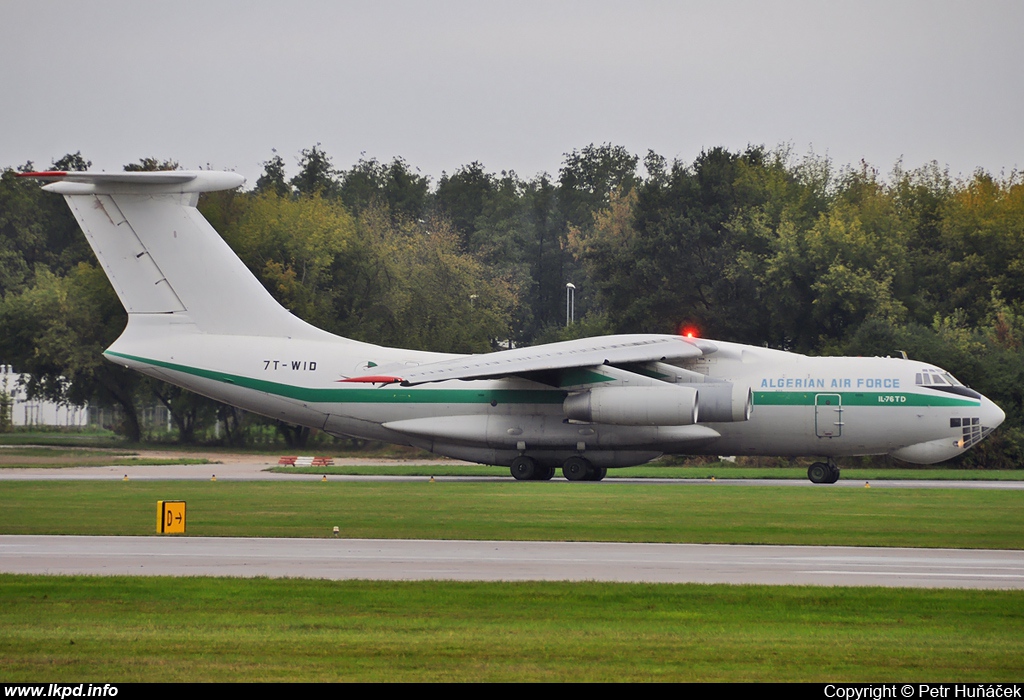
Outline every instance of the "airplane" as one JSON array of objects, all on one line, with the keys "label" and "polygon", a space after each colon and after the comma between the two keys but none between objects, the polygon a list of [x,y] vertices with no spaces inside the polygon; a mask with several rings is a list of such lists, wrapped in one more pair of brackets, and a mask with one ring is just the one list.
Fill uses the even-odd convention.
[{"label": "airplane", "polygon": [[778,350],[678,335],[632,334],[574,340],[476,355],[455,355],[385,347],[332,335],[292,315],[272,297],[195,207],[201,193],[240,187],[245,178],[231,172],[197,171],[103,173],[50,171],[23,174],[52,181],[44,189],[64,196],[129,316],[124,332],[103,354],[108,360],[244,410],[325,432],[411,446],[461,460],[508,467],[517,480],[551,480],[557,468],[570,481],[599,481],[613,468],[644,464],[664,454],[819,457],[807,470],[812,483],[835,483],[840,477],[836,457],[885,454],[911,463],[932,464],[961,455],[1001,424],[1006,415],[997,405],[935,365],[904,358],[814,357]]}]

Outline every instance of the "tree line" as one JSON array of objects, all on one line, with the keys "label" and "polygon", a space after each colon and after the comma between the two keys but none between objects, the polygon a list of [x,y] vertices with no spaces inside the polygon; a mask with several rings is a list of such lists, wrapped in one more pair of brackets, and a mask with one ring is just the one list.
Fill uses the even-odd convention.
[{"label": "tree line", "polygon": [[[198,207],[275,298],[303,319],[335,333],[370,342],[449,352],[474,352],[604,333],[675,332],[691,327],[706,337],[818,354],[895,355],[900,352],[944,367],[1000,404],[1008,419],[994,436],[961,459],[968,465],[999,467],[1020,465],[1024,450],[1024,184],[1017,173],[997,177],[980,170],[968,178],[955,178],[935,164],[881,174],[868,165],[836,167],[825,157],[796,157],[785,148],[709,149],[688,163],[649,152],[642,158],[617,145],[592,145],[565,154],[558,173],[524,178],[512,171],[491,171],[475,161],[433,181],[403,160],[363,159],[339,169],[319,145],[300,151],[292,176],[284,157],[273,153],[252,190],[208,193]],[[154,396],[171,410],[181,440],[194,440],[198,429],[219,418],[229,441],[244,439],[242,413],[115,367],[99,355],[124,327],[125,315],[61,198],[42,193],[37,183],[14,177],[34,164],[4,169],[0,186],[0,360],[32,375],[31,394],[74,403],[88,400],[121,408],[129,438],[142,435],[133,413],[143,396]],[[52,163],[52,169],[81,170],[90,164],[77,152]],[[566,283],[576,285],[576,323],[565,325]],[[126,170],[174,169],[177,163],[145,157]]]}]

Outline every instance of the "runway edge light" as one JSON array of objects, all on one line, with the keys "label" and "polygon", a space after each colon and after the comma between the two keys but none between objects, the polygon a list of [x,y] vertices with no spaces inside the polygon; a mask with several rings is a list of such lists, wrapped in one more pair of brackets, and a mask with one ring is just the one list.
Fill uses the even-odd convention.
[{"label": "runway edge light", "polygon": [[184,533],[186,528],[186,501],[162,501],[157,501],[157,534],[177,534]]}]

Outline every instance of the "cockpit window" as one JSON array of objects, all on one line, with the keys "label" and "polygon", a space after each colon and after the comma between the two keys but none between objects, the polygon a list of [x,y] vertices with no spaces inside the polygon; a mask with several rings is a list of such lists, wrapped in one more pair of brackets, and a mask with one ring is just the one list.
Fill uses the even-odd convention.
[{"label": "cockpit window", "polygon": [[952,386],[957,387],[965,386],[949,373],[938,369],[926,369],[921,372],[916,374],[915,378],[917,386],[931,386],[935,385],[942,386]]}]

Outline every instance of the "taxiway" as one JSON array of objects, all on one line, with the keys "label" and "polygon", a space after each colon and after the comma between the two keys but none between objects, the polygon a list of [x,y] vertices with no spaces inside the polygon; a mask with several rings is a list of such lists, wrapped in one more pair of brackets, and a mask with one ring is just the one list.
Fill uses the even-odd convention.
[{"label": "taxiway", "polygon": [[1024,551],[884,548],[559,542],[159,537],[0,536],[0,572],[67,575],[259,576],[334,579],[511,581],[519,580],[804,585],[1024,589]]}]

